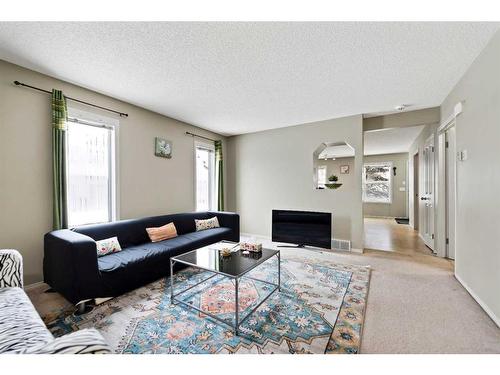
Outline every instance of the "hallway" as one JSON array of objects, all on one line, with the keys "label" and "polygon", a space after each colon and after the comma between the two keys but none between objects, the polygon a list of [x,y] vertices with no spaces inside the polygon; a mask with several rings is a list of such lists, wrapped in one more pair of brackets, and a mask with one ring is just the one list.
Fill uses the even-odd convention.
[{"label": "hallway", "polygon": [[418,253],[423,254],[432,255],[432,251],[426,246],[415,230],[410,225],[398,224],[393,218],[380,218],[366,217],[364,220],[364,233],[365,249],[370,250],[378,250],[408,254]]},{"label": "hallway", "polygon": [[363,338],[361,349],[362,353],[500,353],[500,330],[455,278],[453,261],[435,256],[418,235],[409,225],[397,224],[394,219],[372,218],[365,218],[365,252],[359,256],[343,256],[346,262],[370,264],[372,268],[371,284],[368,300]]}]

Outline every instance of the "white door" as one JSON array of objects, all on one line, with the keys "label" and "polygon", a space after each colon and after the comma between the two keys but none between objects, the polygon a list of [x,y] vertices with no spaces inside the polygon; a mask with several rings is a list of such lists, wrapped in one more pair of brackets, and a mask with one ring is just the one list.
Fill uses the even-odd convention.
[{"label": "white door", "polygon": [[445,134],[445,153],[446,199],[446,230],[447,234],[446,239],[446,258],[455,259],[455,225],[456,193],[456,165],[455,127],[453,126],[448,129]]},{"label": "white door", "polygon": [[434,183],[434,136],[431,136],[426,142],[423,149],[422,168],[421,179],[422,183],[421,185],[420,200],[421,234],[426,245],[434,251],[434,237],[435,239],[434,230],[434,192],[435,188]]}]

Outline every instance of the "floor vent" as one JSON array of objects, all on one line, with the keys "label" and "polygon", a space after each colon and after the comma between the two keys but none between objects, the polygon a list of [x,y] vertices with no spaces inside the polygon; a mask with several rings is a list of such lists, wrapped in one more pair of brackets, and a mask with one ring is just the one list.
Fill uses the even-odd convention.
[{"label": "floor vent", "polygon": [[332,239],[332,249],[344,251],[351,251],[351,241],[348,240]]}]

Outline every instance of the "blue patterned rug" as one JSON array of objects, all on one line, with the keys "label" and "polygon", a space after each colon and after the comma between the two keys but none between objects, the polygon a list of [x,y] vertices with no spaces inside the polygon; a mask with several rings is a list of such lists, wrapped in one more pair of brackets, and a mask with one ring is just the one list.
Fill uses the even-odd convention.
[{"label": "blue patterned rug", "polygon": [[[368,267],[335,264],[311,253],[308,257],[292,257],[282,254],[281,275],[281,291],[277,291],[242,323],[239,336],[235,336],[230,327],[193,309],[178,304],[172,305],[170,299],[169,279],[163,279],[99,305],[91,312],[83,316],[78,316],[62,311],[58,318],[48,323],[50,331],[57,336],[86,327],[95,327],[101,332],[116,353],[343,353],[357,353],[359,349],[370,271]],[[183,294],[182,299],[229,322],[234,319],[235,308],[233,280],[220,276],[216,276]],[[239,301],[240,317],[245,317],[273,288],[267,284],[244,277],[239,285]],[[175,274],[176,291],[194,285],[211,275],[207,272],[189,268]],[[276,261],[275,257],[253,270],[248,276],[272,282],[277,282]]]}]

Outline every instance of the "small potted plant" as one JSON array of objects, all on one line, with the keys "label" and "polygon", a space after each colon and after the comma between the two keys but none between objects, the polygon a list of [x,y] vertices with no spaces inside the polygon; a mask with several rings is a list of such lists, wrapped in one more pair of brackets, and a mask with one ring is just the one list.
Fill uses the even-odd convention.
[{"label": "small potted plant", "polygon": [[343,185],[340,183],[338,183],[338,176],[334,175],[330,175],[328,179],[329,183],[326,183],[325,186],[330,189],[338,189],[338,188]]}]

